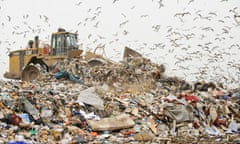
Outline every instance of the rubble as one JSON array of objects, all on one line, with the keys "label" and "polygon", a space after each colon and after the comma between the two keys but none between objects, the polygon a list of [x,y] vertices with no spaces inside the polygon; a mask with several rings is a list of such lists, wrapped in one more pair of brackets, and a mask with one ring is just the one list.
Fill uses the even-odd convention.
[{"label": "rubble", "polygon": [[91,87],[89,88],[88,88],[84,90],[80,91],[80,93],[78,97],[77,102],[82,102],[86,104],[88,104],[95,107],[96,108],[103,110],[104,108],[104,103],[102,99],[100,98],[99,97],[96,93],[95,91],[95,87]]},{"label": "rubble", "polygon": [[120,114],[122,115],[118,115],[113,117],[108,118],[104,118],[100,120],[87,120],[88,125],[90,126],[93,131],[112,131],[122,129],[130,128],[134,126],[134,122],[129,116],[125,114]]},{"label": "rubble", "polygon": [[[77,143],[138,143],[140,142],[151,143],[239,143],[240,123],[239,107],[240,99],[240,90],[225,89],[221,86],[214,83],[198,82],[191,84],[177,77],[168,77],[165,71],[164,65],[156,64],[138,54],[135,58],[126,54],[124,60],[118,63],[103,63],[99,65],[94,62],[89,65],[86,62],[79,59],[68,59],[63,63],[56,66],[55,71],[48,73],[43,73],[35,80],[30,82],[12,81],[1,81],[0,98],[0,120],[1,134],[0,143],[64,143],[68,144]],[[65,76],[59,75],[69,73]]]}]

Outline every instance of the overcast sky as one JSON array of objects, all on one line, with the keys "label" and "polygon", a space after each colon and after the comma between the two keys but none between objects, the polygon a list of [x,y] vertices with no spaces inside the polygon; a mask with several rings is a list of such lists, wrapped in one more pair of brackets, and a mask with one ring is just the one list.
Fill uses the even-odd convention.
[{"label": "overcast sky", "polygon": [[8,70],[8,49],[13,50],[21,48],[25,48],[29,39],[33,39],[34,35],[39,35],[42,42],[48,42],[50,35],[60,27],[70,31],[79,33],[79,43],[84,50],[92,50],[99,45],[105,46],[107,57],[116,61],[121,61],[124,47],[128,46],[140,52],[146,57],[150,58],[154,62],[166,64],[167,70],[167,75],[175,75],[184,78],[189,81],[202,79],[218,81],[230,84],[235,83],[238,87],[240,60],[239,62],[240,40],[240,0],[134,0],[34,0],[23,0],[19,1],[13,0],[0,0],[0,46],[1,50],[0,59],[1,65],[0,78],[2,78],[3,73]]}]

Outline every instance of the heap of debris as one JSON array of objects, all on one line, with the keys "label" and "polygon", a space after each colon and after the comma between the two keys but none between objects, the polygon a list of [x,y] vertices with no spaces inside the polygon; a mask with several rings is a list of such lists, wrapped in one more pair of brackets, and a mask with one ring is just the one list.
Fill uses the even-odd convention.
[{"label": "heap of debris", "polygon": [[240,93],[239,89],[233,90],[224,89],[222,85],[211,82],[197,82],[193,85],[177,77],[168,77],[165,72],[165,66],[153,63],[139,54],[132,52],[126,54],[123,61],[116,63],[102,63],[101,65],[93,63],[87,63],[76,58],[72,59],[67,59],[57,64],[52,72],[48,73],[42,73],[36,80],[29,82],[5,81],[1,81],[0,109],[0,123],[1,129],[0,143],[61,143],[65,144],[82,143],[138,143],[140,142],[151,143],[225,143],[230,142],[239,143],[240,121],[239,107],[240,99]]}]

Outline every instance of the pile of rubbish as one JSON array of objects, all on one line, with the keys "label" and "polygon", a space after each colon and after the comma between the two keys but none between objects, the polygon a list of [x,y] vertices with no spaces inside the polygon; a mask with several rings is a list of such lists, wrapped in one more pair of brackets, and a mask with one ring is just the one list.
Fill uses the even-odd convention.
[{"label": "pile of rubbish", "polygon": [[239,133],[240,133],[240,89],[226,89],[223,85],[213,82],[207,82],[201,81],[191,84],[178,77],[167,77],[165,70],[165,66],[153,63],[148,59],[140,56],[138,57],[129,57],[117,63],[107,63],[99,65],[90,65],[84,61],[76,58],[66,59],[55,66],[54,70],[49,73],[43,73],[35,80],[30,82],[22,81],[1,81],[0,98],[0,143],[16,144],[19,143],[23,144],[42,143],[54,144],[58,143],[65,144],[90,143],[95,144],[126,143],[136,144],[141,142],[148,143],[229,143],[240,143]]}]

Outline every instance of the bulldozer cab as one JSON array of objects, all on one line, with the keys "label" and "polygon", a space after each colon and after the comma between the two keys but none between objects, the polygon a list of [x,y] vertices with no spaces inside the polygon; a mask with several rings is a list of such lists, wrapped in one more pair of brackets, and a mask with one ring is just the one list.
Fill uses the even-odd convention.
[{"label": "bulldozer cab", "polygon": [[59,29],[58,32],[52,34],[51,42],[51,46],[50,55],[55,56],[64,56],[68,55],[73,51],[78,49],[77,40],[77,34],[75,33],[66,32],[64,29]]}]

